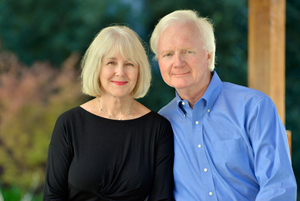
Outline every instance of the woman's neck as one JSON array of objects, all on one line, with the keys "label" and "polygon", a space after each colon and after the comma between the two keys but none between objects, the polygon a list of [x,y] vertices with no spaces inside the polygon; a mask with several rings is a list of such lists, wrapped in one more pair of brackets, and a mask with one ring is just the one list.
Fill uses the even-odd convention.
[{"label": "woman's neck", "polygon": [[126,117],[130,115],[133,109],[135,100],[130,96],[122,98],[109,97],[104,95],[102,96],[97,98],[98,106],[99,113],[102,113],[105,117],[113,119],[117,119],[121,120]]}]

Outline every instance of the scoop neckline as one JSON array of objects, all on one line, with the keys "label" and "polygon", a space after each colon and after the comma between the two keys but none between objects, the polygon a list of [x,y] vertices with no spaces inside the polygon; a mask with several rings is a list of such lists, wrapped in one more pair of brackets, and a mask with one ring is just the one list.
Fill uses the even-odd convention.
[{"label": "scoop neckline", "polygon": [[139,117],[133,119],[119,120],[115,119],[111,119],[99,116],[92,113],[88,111],[80,106],[77,106],[86,113],[96,117],[99,118],[111,121],[119,122],[132,121],[140,119],[147,116],[152,113],[154,112],[151,110],[147,113]]}]

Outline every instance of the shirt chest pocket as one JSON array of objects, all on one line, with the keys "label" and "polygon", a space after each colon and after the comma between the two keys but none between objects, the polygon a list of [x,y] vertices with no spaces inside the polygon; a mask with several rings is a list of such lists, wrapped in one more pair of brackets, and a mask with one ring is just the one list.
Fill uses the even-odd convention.
[{"label": "shirt chest pocket", "polygon": [[247,173],[251,167],[247,147],[243,139],[229,139],[231,140],[227,140],[215,141],[213,144],[213,161],[217,170],[222,173],[223,176],[227,176],[242,175],[247,174]]},{"label": "shirt chest pocket", "polygon": [[246,146],[244,146],[244,141],[241,139],[233,139],[229,140],[223,140],[215,141],[213,144],[213,149],[214,151],[226,154],[239,154],[241,150],[246,149]]}]

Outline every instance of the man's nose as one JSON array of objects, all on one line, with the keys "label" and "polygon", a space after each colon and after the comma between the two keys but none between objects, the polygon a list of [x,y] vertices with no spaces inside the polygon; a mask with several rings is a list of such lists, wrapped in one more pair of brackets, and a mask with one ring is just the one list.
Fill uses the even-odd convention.
[{"label": "man's nose", "polygon": [[174,60],[175,58],[174,63],[174,67],[181,67],[185,65],[185,61],[183,55],[179,53],[175,54]]}]

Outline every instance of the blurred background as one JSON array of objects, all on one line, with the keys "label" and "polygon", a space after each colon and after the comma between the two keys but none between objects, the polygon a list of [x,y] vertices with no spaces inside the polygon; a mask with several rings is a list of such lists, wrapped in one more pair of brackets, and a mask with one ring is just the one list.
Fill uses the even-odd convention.
[{"label": "blurred background", "polygon": [[[151,89],[147,96],[139,101],[156,112],[174,97],[174,90],[168,87],[161,78],[157,64],[154,60],[148,44],[153,28],[161,17],[177,9],[190,9],[197,10],[201,15],[212,19],[214,24],[217,43],[217,61],[216,70],[223,81],[227,81],[242,85],[247,86],[247,42],[248,20],[248,0],[93,0],[65,0],[61,1],[43,0],[0,0],[0,201],[42,200],[42,194],[48,148],[53,127],[57,118],[61,113],[86,101],[90,98],[81,94],[80,77],[80,61],[85,51],[97,33],[104,27],[114,24],[123,24],[128,26],[138,33],[144,42],[152,65],[153,77]],[[300,0],[286,0],[286,129],[292,131],[292,165],[298,182],[300,179],[300,59],[299,55],[300,49]]]}]

